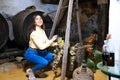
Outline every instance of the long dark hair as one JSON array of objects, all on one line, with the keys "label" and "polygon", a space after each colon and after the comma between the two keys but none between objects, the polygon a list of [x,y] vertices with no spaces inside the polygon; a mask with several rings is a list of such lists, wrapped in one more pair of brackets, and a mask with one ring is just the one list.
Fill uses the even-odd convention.
[{"label": "long dark hair", "polygon": [[[30,34],[35,30],[37,29],[34,27],[36,27],[35,23],[35,19],[37,15],[41,16],[42,19],[42,16],[40,14],[36,13],[34,14],[33,14],[32,18],[30,20],[28,28],[27,37],[28,42],[30,38]],[[43,28],[43,26],[40,27]]]}]

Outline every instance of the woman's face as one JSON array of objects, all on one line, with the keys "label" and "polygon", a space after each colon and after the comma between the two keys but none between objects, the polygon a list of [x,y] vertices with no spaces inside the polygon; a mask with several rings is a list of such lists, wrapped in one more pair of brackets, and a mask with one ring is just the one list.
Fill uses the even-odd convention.
[{"label": "woman's face", "polygon": [[40,15],[37,15],[35,18],[35,24],[36,26],[40,26],[43,25],[43,21]]}]

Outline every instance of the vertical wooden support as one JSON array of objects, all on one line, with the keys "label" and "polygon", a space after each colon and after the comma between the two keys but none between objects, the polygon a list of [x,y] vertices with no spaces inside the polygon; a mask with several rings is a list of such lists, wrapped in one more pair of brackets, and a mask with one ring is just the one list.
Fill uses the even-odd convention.
[{"label": "vertical wooden support", "polygon": [[80,15],[78,3],[78,0],[76,0],[75,4],[76,2],[76,15],[77,21],[78,31],[79,37],[79,41],[82,42],[82,37],[80,24]]},{"label": "vertical wooden support", "polygon": [[[78,0],[76,0],[75,3],[76,7],[75,5],[76,10],[76,14],[77,24],[78,29],[79,41],[81,44],[81,46],[83,46],[82,37],[81,29],[80,22],[80,15],[78,3]],[[83,53],[79,53],[77,51],[76,56],[76,57],[77,61],[76,59],[77,65],[77,66],[81,66],[82,60],[85,59],[85,51],[84,48],[81,52]],[[83,55],[81,59],[81,54]]]},{"label": "vertical wooden support", "polygon": [[60,0],[59,3],[57,11],[55,17],[52,28],[50,34],[49,38],[51,38],[53,36],[56,26],[60,12],[60,10],[62,6],[63,0]]},{"label": "vertical wooden support", "polygon": [[65,36],[65,38],[64,51],[62,63],[62,71],[61,80],[64,80],[65,79],[66,71],[67,61],[68,51],[69,43],[70,29],[71,24],[72,14],[73,4],[74,0],[69,0],[68,12],[67,16],[68,14],[67,19],[67,26]]},{"label": "vertical wooden support", "polygon": [[[64,1],[59,2],[59,6],[57,10],[55,18],[53,24],[49,38],[51,38],[53,35],[55,31],[56,26],[59,25],[60,22],[64,15],[66,10],[68,9],[66,8],[61,8],[68,5],[68,0],[64,0]],[[58,17],[59,17],[59,18],[58,19]]]},{"label": "vertical wooden support", "polygon": [[[64,13],[68,10],[66,9],[68,8],[66,6],[68,6],[68,1],[70,0],[64,0],[61,8],[59,19],[58,18],[56,26],[59,25],[60,21],[61,23],[61,20],[66,13]],[[66,8],[64,8],[65,6],[66,7]]]}]

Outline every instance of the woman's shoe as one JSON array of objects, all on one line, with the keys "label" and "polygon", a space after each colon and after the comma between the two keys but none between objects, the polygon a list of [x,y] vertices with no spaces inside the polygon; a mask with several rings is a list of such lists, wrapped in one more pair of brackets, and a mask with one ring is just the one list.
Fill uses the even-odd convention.
[{"label": "woman's shoe", "polygon": [[36,78],[46,78],[48,75],[43,72],[39,71],[37,71],[34,73]]},{"label": "woman's shoe", "polygon": [[31,70],[30,68],[26,70],[26,74],[28,75],[28,79],[31,80],[36,80],[36,79],[32,70],[32,68]]}]

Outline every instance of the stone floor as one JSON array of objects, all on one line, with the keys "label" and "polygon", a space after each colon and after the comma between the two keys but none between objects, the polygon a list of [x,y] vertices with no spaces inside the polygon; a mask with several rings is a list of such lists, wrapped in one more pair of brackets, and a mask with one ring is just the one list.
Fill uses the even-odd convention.
[{"label": "stone floor", "polygon": [[[0,67],[0,80],[28,80],[24,71],[22,67],[17,67],[16,64],[12,63],[3,63],[5,64],[1,64]],[[47,71],[44,73],[48,74],[48,77],[46,78],[37,78],[37,80],[60,80],[61,78],[61,76],[54,78],[54,74],[52,70]],[[99,70],[97,70],[94,74],[94,80],[107,80],[107,76],[104,74]],[[73,79],[69,79],[65,78],[65,80],[71,80]],[[59,72],[62,72],[60,71],[62,70],[58,69]]]}]

